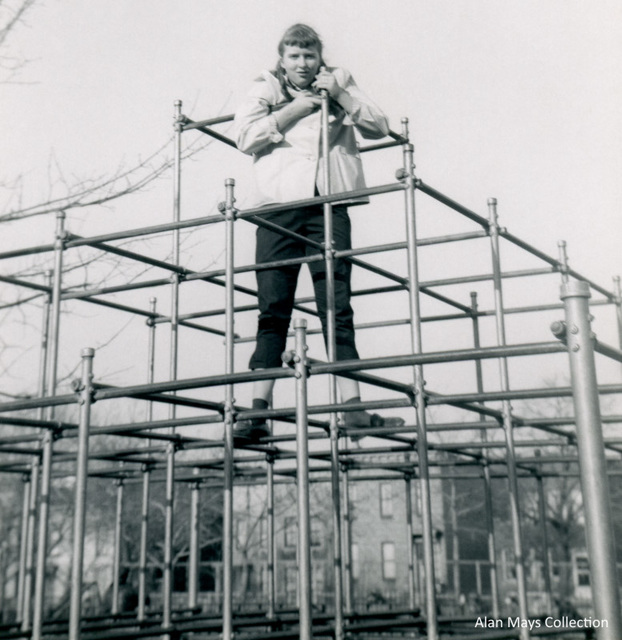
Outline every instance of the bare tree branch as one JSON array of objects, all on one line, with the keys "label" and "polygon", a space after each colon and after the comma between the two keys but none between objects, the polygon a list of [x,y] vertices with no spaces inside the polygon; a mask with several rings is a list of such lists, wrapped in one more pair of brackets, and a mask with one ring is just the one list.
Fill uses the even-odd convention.
[{"label": "bare tree branch", "polygon": [[[51,193],[46,201],[28,206],[21,206],[22,198],[21,190],[13,192],[12,197],[18,200],[18,204],[0,216],[0,222],[6,222],[74,209],[106,204],[125,196],[141,191],[165,174],[174,165],[174,159],[164,153],[172,143],[170,139],[144,160],[140,160],[133,166],[126,168],[121,164],[113,174],[81,179],[72,184],[64,177],[62,170],[54,157],[50,174],[56,174],[56,178],[50,176]],[[207,147],[212,140],[198,139],[186,146],[182,154],[183,159],[190,158]],[[66,193],[61,196],[53,196],[55,185],[61,183]]]}]

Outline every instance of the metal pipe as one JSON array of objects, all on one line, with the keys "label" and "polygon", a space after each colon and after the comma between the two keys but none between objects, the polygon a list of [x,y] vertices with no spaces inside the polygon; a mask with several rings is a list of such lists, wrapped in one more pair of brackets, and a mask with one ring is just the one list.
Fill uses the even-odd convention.
[{"label": "metal pipe", "polygon": [[151,473],[148,465],[143,465],[142,472],[142,490],[141,509],[140,532],[139,562],[138,573],[138,598],[137,619],[140,623],[146,619],[146,589],[147,567],[147,543],[149,508],[150,478]]},{"label": "metal pipe", "polygon": [[454,597],[457,604],[460,600],[461,591],[460,574],[460,562],[459,543],[456,500],[456,491],[455,480],[452,478],[450,485],[450,498],[449,503],[451,526],[452,524],[452,563],[453,585]]},{"label": "metal pipe", "polygon": [[[514,554],[520,617],[524,620],[528,619],[527,587],[525,574],[520,516],[518,481],[517,476],[513,432],[514,424],[509,400],[502,400],[503,426],[506,444],[506,463],[507,467]],[[499,247],[499,228],[495,198],[490,198],[488,202],[489,212],[489,229],[493,274],[497,344],[502,347],[506,345],[505,327],[503,313],[503,301],[500,254]],[[498,362],[501,391],[508,391],[510,387],[507,358],[500,358]],[[521,640],[529,640],[531,634],[529,628],[521,628],[520,633]]]},{"label": "metal pipe", "polygon": [[[53,275],[52,271],[48,270],[45,273],[45,286],[48,293],[45,297],[43,307],[40,355],[39,366],[39,397],[45,397],[47,393],[47,377],[49,346],[50,316],[52,302],[53,290],[53,286],[52,281]],[[39,419],[44,419],[44,409],[40,408],[38,414]]]},{"label": "metal pipe", "polygon": [[407,545],[408,582],[409,608],[414,611],[417,604],[416,597],[416,581],[415,570],[413,517],[412,496],[412,474],[408,473],[404,474],[405,488],[406,529]]},{"label": "metal pipe", "polygon": [[85,524],[87,489],[89,433],[92,396],[92,377],[94,350],[86,347],[82,352],[82,376],[80,386],[80,416],[76,473],[74,518],[70,605],[69,618],[69,640],[78,640],[81,636],[80,628],[81,616],[84,551]]},{"label": "metal pipe", "polygon": [[30,503],[31,485],[31,481],[29,473],[22,476],[23,483],[22,502],[22,513],[20,531],[19,558],[18,565],[18,576],[16,598],[16,619],[19,623],[23,618],[24,588],[26,569],[26,561]]},{"label": "metal pipe", "polygon": [[[190,485],[190,518],[189,527],[190,531],[189,542],[188,575],[188,607],[193,610],[198,606],[199,576],[199,560],[200,548],[199,544],[200,516],[200,493],[201,483],[198,481]],[[200,469],[195,467],[193,470],[193,475],[199,475]]]},{"label": "metal pipe", "polygon": [[[547,601],[547,611],[552,611],[553,600],[553,596],[551,578],[551,571],[549,553],[549,546],[547,522],[547,518],[546,501],[544,487],[544,480],[541,474],[537,473],[535,478],[537,487],[538,499],[538,508],[542,539],[543,568],[545,593]],[[536,450],[536,455],[540,455],[540,451]]]},{"label": "metal pipe", "polygon": [[[332,480],[331,485],[333,512],[334,593],[335,607],[335,640],[344,640],[343,601],[343,583],[341,553],[342,545],[339,464],[339,436],[336,412],[331,412],[330,418],[331,474]],[[335,256],[333,230],[333,214],[331,201],[325,201],[323,205],[324,219],[324,226],[326,301],[326,347],[329,364],[336,361],[335,306],[334,300],[335,286],[334,264]],[[329,95],[324,89],[321,93],[321,116],[322,130],[321,134],[322,172],[324,191],[327,196],[331,195],[329,120]],[[328,381],[329,403],[336,404],[337,399],[337,389],[335,376],[329,374]]]},{"label": "metal pipe", "polygon": [[309,458],[307,432],[307,383],[306,338],[305,333],[307,321],[301,318],[295,318],[294,327],[296,335],[294,363],[296,375],[296,441],[298,541],[299,632],[300,640],[312,640],[312,619],[311,536],[309,486]]},{"label": "metal pipe", "polygon": [[570,281],[562,283],[561,296],[565,306],[565,319],[568,330],[567,339],[575,414],[577,422],[577,437],[586,531],[591,580],[592,598],[595,618],[608,621],[608,627],[599,629],[598,640],[616,640],[622,637],[622,622],[620,613],[619,590],[616,572],[616,556],[608,488],[607,465],[604,453],[601,421],[588,301],[590,294],[588,283],[577,281]]},{"label": "metal pipe", "polygon": [[[55,249],[51,305],[49,337],[49,358],[47,362],[46,383],[47,392],[51,395],[55,395],[56,391],[59,350],[60,318],[63,266],[66,233],[64,225],[65,219],[65,212],[61,211],[57,213],[57,221],[55,241]],[[50,411],[50,420],[53,415]]]},{"label": "metal pipe", "polygon": [[[112,590],[111,613],[113,616],[119,613],[119,596],[120,578],[121,556],[122,523],[123,513],[124,485],[124,480],[121,478],[116,480],[117,489],[113,549],[112,586]],[[119,463],[121,469],[123,463]]]},{"label": "metal pipe", "polygon": [[342,515],[343,537],[343,565],[344,587],[344,608],[345,614],[349,616],[353,613],[353,578],[352,555],[352,517],[350,508],[349,489],[349,479],[348,466],[344,464],[341,467],[343,481],[342,485],[343,489],[343,506]]},{"label": "metal pipe", "polygon": [[[142,468],[142,487],[139,552],[137,621],[145,621],[146,613],[146,602],[147,596],[146,592],[147,580],[147,542],[148,536],[149,502],[151,470],[149,465],[145,464]],[[150,316],[147,322],[149,328],[148,337],[148,383],[153,383],[155,375],[155,360],[156,326],[154,319],[156,314],[157,300],[154,296],[149,299],[150,311]],[[149,425],[153,422],[153,401],[148,401],[147,406],[147,421]],[[151,442],[148,438],[145,447],[150,447]]]},{"label": "metal pipe", "polygon": [[168,442],[166,446],[166,468],[165,491],[165,528],[164,535],[162,597],[163,604],[162,619],[162,623],[164,627],[169,627],[172,623],[172,602],[173,580],[173,547],[174,525],[174,505],[175,483],[175,457],[176,447],[173,442]]},{"label": "metal pipe", "polygon": [[[164,540],[164,562],[162,588],[162,626],[169,628],[172,622],[173,560],[174,515],[175,469],[175,452],[176,448],[174,442],[168,442],[166,449],[165,521]],[[178,375],[179,305],[179,295],[180,273],[172,273],[171,280],[170,346],[169,359],[169,380],[177,380]],[[174,165],[173,188],[173,223],[179,223],[181,215],[180,207],[181,197],[181,138],[183,119],[181,113],[182,101],[176,100],[174,106]],[[180,240],[180,229],[175,227],[172,234],[172,262],[175,266],[179,266]],[[173,402],[169,407],[169,419],[176,419],[176,406]],[[176,431],[172,426],[171,433]]]},{"label": "metal pipe", "polygon": [[[51,480],[53,451],[53,434],[47,429],[42,438],[41,493],[39,511],[39,523],[34,592],[33,615],[32,640],[41,640],[45,602],[45,568],[47,556]],[[65,219],[65,211],[58,211],[56,217],[56,224],[54,250],[54,264],[49,323],[45,383],[45,391],[53,397],[56,393],[59,348],[60,314],[64,251],[66,234],[64,225]],[[54,414],[54,405],[49,405],[46,411],[46,418],[52,421]]]},{"label": "metal pipe", "polygon": [[[229,382],[225,387],[224,423],[223,516],[223,597],[222,616],[223,640],[232,640],[233,634],[233,492],[234,465],[233,434],[235,403],[233,383]],[[234,276],[233,272],[234,260],[234,221],[235,217],[234,202],[234,191],[235,181],[228,178],[225,182],[226,194],[225,210],[226,228],[226,259],[227,269],[226,278],[225,323],[226,327],[225,350],[225,374],[234,374]]]},{"label": "metal pipe", "polygon": [[21,631],[29,630],[31,625],[32,605],[32,593],[34,578],[34,565],[35,561],[34,546],[37,509],[40,465],[40,461],[38,455],[31,460],[30,475],[30,482],[31,486],[28,522],[28,528],[26,558],[26,568],[23,591],[23,603],[21,623]]},{"label": "metal pipe", "polygon": [[276,554],[275,525],[274,494],[274,456],[268,453],[266,457],[267,463],[267,563],[267,575],[268,605],[267,616],[269,620],[275,618],[276,600],[275,563]]},{"label": "metal pipe", "polygon": [[[487,460],[482,461],[484,488],[484,499],[488,554],[491,590],[492,612],[494,618],[498,618],[500,614],[500,607],[497,574],[496,547],[492,493],[492,484]],[[477,292],[471,292],[471,297],[473,344],[476,349],[481,347],[479,324]],[[476,386],[478,394],[484,392],[483,374],[481,361],[475,360]],[[487,442],[487,428],[480,428],[480,439],[482,443]],[[480,413],[479,419],[482,424],[485,420],[485,415]],[[495,423],[495,427],[499,426]]]},{"label": "metal pipe", "polygon": [[[415,364],[413,368],[413,403],[416,407],[417,419],[417,450],[419,462],[419,481],[421,496],[422,535],[425,569],[425,593],[427,637],[431,640],[438,640],[439,635],[437,617],[433,539],[433,530],[426,425],[427,421],[426,410],[427,397],[422,364]],[[421,319],[419,295],[420,295],[418,270],[417,240],[414,192],[415,186],[413,154],[414,146],[406,141],[403,145],[403,161],[402,180],[404,185],[406,226],[408,248],[409,306],[411,321],[410,329],[411,337],[411,348],[414,355],[419,356],[422,352]],[[403,117],[402,122],[404,140],[408,141],[408,119]]]},{"label": "metal pipe", "polygon": [[492,484],[490,467],[488,461],[484,460],[482,464],[484,487],[485,511],[487,534],[487,542],[489,563],[492,607],[492,612],[493,618],[498,619],[500,615],[500,606],[497,569],[496,542],[494,526],[494,517],[492,495]]}]

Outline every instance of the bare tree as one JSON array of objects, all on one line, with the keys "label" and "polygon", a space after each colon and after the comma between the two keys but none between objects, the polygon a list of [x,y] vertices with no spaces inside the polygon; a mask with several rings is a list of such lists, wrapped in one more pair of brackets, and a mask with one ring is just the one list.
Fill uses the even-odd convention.
[{"label": "bare tree", "polygon": [[3,76],[0,81],[4,83],[15,81],[16,74],[24,65],[26,61],[23,57],[11,55],[7,52],[7,43],[11,34],[24,22],[26,15],[36,3],[36,0],[0,0],[0,71]]}]

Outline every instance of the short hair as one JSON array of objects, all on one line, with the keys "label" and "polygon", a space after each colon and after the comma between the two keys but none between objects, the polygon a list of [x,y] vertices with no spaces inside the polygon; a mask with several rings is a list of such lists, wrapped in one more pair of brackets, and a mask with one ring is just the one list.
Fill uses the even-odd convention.
[{"label": "short hair", "polygon": [[297,46],[301,48],[317,48],[321,59],[322,55],[322,42],[319,36],[315,30],[307,25],[299,23],[288,28],[281,39],[278,46],[278,52],[281,57],[284,52],[285,46]]}]

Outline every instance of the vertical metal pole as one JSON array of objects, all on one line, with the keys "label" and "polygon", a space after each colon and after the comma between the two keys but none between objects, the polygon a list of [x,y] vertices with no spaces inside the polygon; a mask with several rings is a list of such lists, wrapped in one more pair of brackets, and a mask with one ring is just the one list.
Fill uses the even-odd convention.
[{"label": "vertical metal pole", "polygon": [[[22,599],[23,606],[20,610],[21,630],[25,631],[31,628],[33,582],[34,584],[35,547],[34,542],[37,511],[40,464],[40,459],[36,456],[31,463],[30,480],[31,484],[29,514],[27,529],[26,571],[24,579]],[[39,397],[45,397],[47,389],[47,382],[46,378],[48,365],[48,354],[50,322],[50,312],[52,297],[52,271],[48,269],[45,273],[45,285],[49,290],[44,299],[41,338],[41,342],[39,366]],[[41,420],[45,417],[45,407],[40,407],[37,412],[37,418]]]},{"label": "vertical metal pole", "polygon": [[309,484],[308,425],[307,402],[307,395],[306,320],[302,318],[296,318],[294,322],[295,340],[295,354],[294,358],[296,385],[296,445],[297,479],[298,539],[298,555],[299,603],[299,640],[311,640],[312,636],[311,551],[311,538]]},{"label": "vertical metal pole", "polygon": [[482,464],[484,484],[485,512],[487,530],[488,552],[490,567],[491,597],[492,599],[492,612],[493,618],[498,619],[500,615],[500,606],[497,574],[496,551],[496,544],[494,528],[492,493],[492,484],[490,468],[487,460],[483,460]]},{"label": "vertical metal pole", "polygon": [[[234,454],[233,443],[234,403],[234,389],[232,384],[226,384],[225,388],[224,419],[224,460],[223,527],[223,640],[231,640],[233,635],[233,504]],[[226,257],[225,292],[226,296],[225,307],[225,374],[232,374],[234,370],[234,220],[235,216],[234,205],[234,191],[235,181],[228,178],[225,182],[226,194],[225,210],[226,222]]]},{"label": "vertical metal pole", "polygon": [[348,468],[345,464],[341,466],[343,483],[343,565],[345,604],[345,614],[350,616],[353,612],[353,592],[352,555],[351,549],[352,541],[352,521],[350,509],[349,490],[349,477]]},{"label": "vertical metal pole", "polygon": [[461,595],[460,572],[460,563],[459,544],[456,501],[456,486],[453,478],[450,487],[450,514],[452,526],[452,556],[453,562],[452,566],[453,572],[453,577],[454,597],[457,604]]},{"label": "vertical metal pole", "polygon": [[[175,104],[175,118],[174,122],[175,134],[174,165],[174,186],[173,222],[179,222],[181,217],[181,137],[183,130],[183,117],[181,113],[182,102],[178,100]],[[171,311],[170,328],[171,332],[170,355],[170,380],[177,380],[178,358],[179,298],[179,288],[180,280],[179,273],[174,273],[171,279]],[[174,229],[172,239],[172,263],[178,267],[180,260],[180,229]],[[176,407],[173,403],[170,408],[170,417],[174,419]]]},{"label": "vertical metal pole", "polygon": [[405,486],[406,529],[407,541],[408,578],[409,609],[414,610],[416,605],[414,555],[413,526],[412,489],[412,474],[404,474]]},{"label": "vertical metal pole", "polygon": [[149,506],[150,482],[150,469],[148,465],[143,465],[142,472],[142,488],[141,511],[140,538],[139,563],[138,586],[138,603],[137,618],[139,622],[144,621],[146,616],[146,588],[147,566],[147,540],[148,528]]},{"label": "vertical metal pole", "polygon": [[594,615],[595,619],[608,620],[608,627],[597,629],[597,639],[602,640],[617,640],[622,637],[622,624],[616,566],[616,558],[607,473],[607,462],[605,457],[594,354],[588,300],[590,293],[588,284],[581,281],[569,281],[562,284],[561,295],[564,304],[576,426],[581,485],[582,489]]},{"label": "vertical metal pole", "polygon": [[[50,430],[46,430],[41,439],[42,456],[41,477],[41,491],[39,511],[39,522],[34,594],[32,640],[41,640],[45,601],[45,569],[47,554],[50,496],[53,450],[53,435]],[[55,238],[55,249],[50,320],[50,328],[48,333],[49,345],[47,351],[49,355],[46,364],[46,393],[53,396],[56,392],[59,345],[59,336],[64,246],[66,236],[64,227],[65,215],[64,211],[58,211]],[[48,407],[45,414],[48,419],[52,419],[54,415],[54,407]]]},{"label": "vertical metal pole", "polygon": [[[172,442],[167,444],[166,451],[165,514],[163,591],[163,614],[162,623],[164,627],[170,627],[172,620],[172,600],[174,512],[173,508],[174,494],[175,460],[175,446]],[[179,291],[180,277],[178,273],[174,273],[171,278],[170,348],[169,371],[169,380],[176,380],[178,373],[178,339],[179,317]],[[173,221],[177,223],[180,219],[181,184],[181,139],[183,119],[181,112],[182,103],[179,99],[175,103],[175,117],[174,124],[175,132]],[[180,243],[180,236],[179,229],[174,229],[172,239],[172,261],[173,265],[179,265]],[[171,404],[169,408],[169,418],[173,420],[176,416],[176,404]],[[170,432],[176,432],[174,426]]]},{"label": "vertical metal pole", "polygon": [[113,559],[112,584],[112,592],[111,613],[113,616],[119,614],[119,593],[121,553],[122,518],[123,512],[124,482],[122,478],[116,480],[117,489],[114,536]]},{"label": "vertical metal pole", "polygon": [[[195,609],[198,605],[199,552],[200,503],[200,482],[198,480],[190,485],[191,494],[190,511],[190,529],[189,552],[188,577],[188,608]],[[195,467],[192,472],[197,476],[200,470]]]},{"label": "vertical metal pole", "polygon": [[[524,566],[523,548],[520,521],[520,516],[518,482],[513,432],[513,422],[510,402],[506,400],[502,401],[503,424],[506,446],[506,459],[512,526],[514,554],[520,617],[525,621],[528,617],[527,588]],[[506,342],[499,242],[499,228],[495,198],[490,198],[488,202],[489,212],[489,232],[491,243],[497,341],[498,346],[505,346]],[[509,378],[507,358],[499,358],[499,373],[502,392],[509,391]],[[530,633],[528,628],[521,628],[520,633],[521,640],[529,640]]]},{"label": "vertical metal pole", "polygon": [[[549,546],[547,526],[546,502],[544,488],[544,480],[541,474],[537,472],[535,480],[537,485],[539,517],[541,526],[542,540],[543,568],[547,611],[551,613],[553,600],[551,578],[551,570],[549,560]],[[535,451],[536,456],[540,456],[540,450]]]},{"label": "vertical metal pole", "polygon": [[73,544],[69,622],[69,640],[80,640],[80,628],[82,593],[86,500],[87,487],[90,421],[92,390],[92,374],[94,350],[90,348],[82,349],[82,376],[80,388],[80,418],[78,436],[73,537]]},{"label": "vertical metal pole", "polygon": [[[147,558],[147,551],[150,485],[151,469],[149,465],[142,465],[142,487],[139,552],[138,583],[138,596],[137,619],[140,622],[144,621],[146,616]],[[155,333],[157,325],[154,321],[156,314],[157,298],[151,297],[149,302],[151,315],[147,321],[149,329],[148,350],[148,372],[147,379],[148,383],[153,383],[155,375]],[[149,401],[147,405],[147,419],[150,423],[153,419],[153,402]],[[147,440],[146,446],[150,446],[150,440]]]},{"label": "vertical metal pole", "polygon": [[267,454],[267,522],[267,577],[268,599],[268,607],[267,616],[270,620],[275,617],[276,601],[275,560],[276,555],[275,550],[275,531],[274,520],[275,516],[274,505],[274,456]]},{"label": "vertical metal pole", "polygon": [[26,568],[23,591],[23,603],[21,623],[21,630],[24,631],[29,629],[31,625],[32,601],[32,592],[34,573],[34,545],[39,483],[40,462],[39,457],[34,457],[31,462],[30,479],[31,484],[27,535],[26,564]]},{"label": "vertical metal pole", "polygon": [[[428,459],[426,419],[426,396],[424,386],[423,367],[416,364],[413,368],[415,404],[417,413],[417,448],[419,463],[419,480],[421,491],[422,536],[425,570],[427,633],[429,640],[438,640],[438,629],[436,604],[432,511]],[[405,186],[405,204],[408,257],[410,322],[412,351],[416,355],[422,353],[421,320],[419,297],[419,286],[416,225],[414,191],[414,164],[413,160],[414,146],[406,141],[403,145],[403,179]],[[402,118],[404,140],[408,140],[408,118]]]},{"label": "vertical metal pole", "polygon": [[22,514],[20,532],[19,561],[18,564],[18,579],[16,599],[16,619],[19,623],[23,617],[24,588],[26,569],[27,546],[30,504],[31,484],[30,474],[25,474],[22,476],[23,484],[22,507]]},{"label": "vertical metal pole", "polygon": [[[492,495],[492,483],[488,461],[484,458],[482,465],[484,485],[485,515],[487,531],[488,553],[490,572],[492,611],[493,618],[498,619],[500,614],[500,607],[497,575],[496,552],[496,544],[494,528],[494,521]],[[479,325],[477,292],[471,292],[471,311],[474,349],[481,348]],[[478,394],[484,392],[482,364],[480,360],[475,360],[476,376],[476,386]],[[488,438],[486,429],[480,429],[480,440],[485,443]],[[485,420],[485,414],[479,414],[480,421]]]},{"label": "vertical metal pole", "polygon": [[[337,414],[333,412],[330,416],[331,481],[333,511],[334,592],[335,612],[335,640],[343,640],[343,584],[341,554],[342,545],[339,464],[339,452]],[[324,203],[324,215],[325,268],[326,276],[326,343],[328,362],[336,362],[335,310],[334,301],[335,282],[334,275],[334,249],[332,203]],[[324,89],[321,93],[321,111],[322,131],[321,140],[323,164],[323,179],[326,195],[331,193],[329,145],[329,101],[328,94]],[[333,405],[337,403],[337,394],[336,379],[334,375],[329,375],[329,403]]]},{"label": "vertical metal pole", "polygon": [[162,591],[163,603],[163,614],[162,623],[165,628],[169,628],[172,623],[172,602],[173,568],[174,503],[175,479],[175,455],[176,447],[173,442],[168,442],[166,448],[165,508],[164,556],[164,565]]}]

